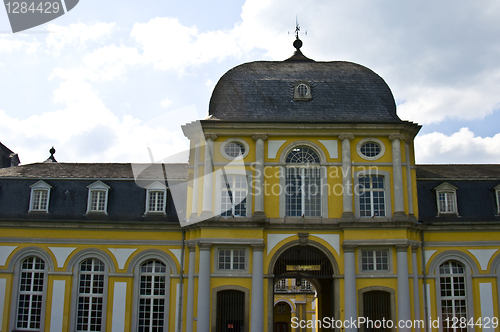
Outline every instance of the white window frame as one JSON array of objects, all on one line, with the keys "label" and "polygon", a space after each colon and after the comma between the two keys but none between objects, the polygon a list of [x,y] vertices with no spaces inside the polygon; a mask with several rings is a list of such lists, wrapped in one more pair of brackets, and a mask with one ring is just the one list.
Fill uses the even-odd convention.
[{"label": "white window frame", "polygon": [[[446,323],[443,312],[443,301],[451,301],[451,308],[453,308],[453,313],[450,314],[452,318],[456,317],[460,320],[459,315],[456,311],[456,300],[463,301],[465,305],[465,317],[467,322],[468,320],[469,312],[467,302],[468,289],[467,284],[466,270],[466,266],[461,262],[454,260],[447,260],[439,265],[437,268],[439,269],[439,280],[438,278],[439,286],[439,293],[440,301],[439,305],[440,307],[443,330],[445,330]],[[461,267],[463,272],[458,274],[453,273],[453,269],[450,274],[441,274],[441,266],[445,265],[445,264],[449,265],[452,263],[457,263]],[[451,296],[444,296],[441,294],[442,292],[443,283],[441,282],[441,278],[450,278]],[[454,294],[456,289],[455,288],[460,282],[455,278],[461,278],[463,279],[462,283],[464,288],[463,291],[464,295],[462,296]],[[460,331],[460,329],[451,327],[454,322],[450,321],[448,329],[454,332]],[[467,326],[466,326],[464,331],[468,331]]]},{"label": "white window frame", "polygon": [[[167,191],[167,186],[163,184],[158,181],[156,181],[146,186],[146,197],[145,214],[166,214]],[[155,192],[158,193],[163,193],[163,203],[159,210],[152,211],[150,208],[150,194]],[[157,202],[155,205],[158,206]]]},{"label": "white window frame", "polygon": [[[41,180],[30,186],[31,190],[29,208],[29,212],[43,212],[48,213],[49,208],[50,194],[51,186],[42,180]],[[39,208],[43,204],[41,198],[43,197],[43,193],[47,194],[45,198],[45,208]],[[38,202],[37,206],[34,205]],[[40,197],[36,198],[40,195]]]},{"label": "white window frame", "polygon": [[[248,155],[250,151],[250,147],[248,143],[244,140],[240,138],[229,138],[221,143],[220,148],[220,152],[221,154],[225,159],[233,161],[234,160],[241,160],[248,156]],[[245,146],[245,150],[243,154],[243,155],[237,157],[233,157],[227,154],[225,150],[226,146],[231,143],[239,143]]]},{"label": "white window frame", "polygon": [[[96,299],[101,299],[101,317],[100,331],[106,331],[106,318],[105,314],[106,308],[106,303],[105,299],[107,296],[107,264],[99,258],[95,257],[87,257],[79,262],[77,266],[78,270],[77,288],[78,290],[76,298],[76,309],[75,318],[77,322],[75,322],[75,331],[99,331],[91,329],[90,324],[87,329],[78,330],[78,321],[79,302],[80,298],[88,298],[92,301],[89,304],[89,318],[87,323],[89,323],[92,321],[90,312],[92,312],[93,303],[92,300],[98,298]],[[88,260],[92,260],[92,265],[93,267],[96,260],[102,263],[104,267],[104,271],[81,271],[81,266],[83,262]],[[91,292],[89,293],[80,291],[80,283],[82,275],[91,275],[91,280],[90,286]],[[95,276],[102,276],[102,293],[94,293],[93,291],[95,283]]]},{"label": "white window frame", "polygon": [[[358,177],[358,184],[360,179],[364,178],[368,178],[370,186],[365,188],[361,189],[361,184],[357,189],[359,193],[359,203],[360,217],[366,217],[370,218],[379,217],[387,217],[386,206],[386,196],[384,176],[380,175],[368,175],[366,176],[362,176]],[[362,209],[361,208],[361,192],[368,194],[369,202],[367,205],[369,206],[369,211],[370,215],[361,216]],[[378,206],[383,207],[383,214],[375,215],[375,207]],[[384,187],[382,188],[376,188],[372,185],[375,183],[378,183],[380,177],[381,181]],[[383,204],[375,203],[375,200],[382,198],[383,200]],[[382,197],[375,197],[375,193],[383,193]],[[372,181],[375,176],[376,182]],[[366,197],[366,195],[362,197]]]},{"label": "white window frame", "polygon": [[[299,81],[294,84],[294,95],[293,100],[299,101],[303,101],[312,100],[312,90],[311,85],[309,82],[305,81]],[[307,94],[303,95],[299,92],[300,87],[304,85],[307,89],[306,93]]]},{"label": "white window frame", "polygon": [[[44,259],[35,255],[24,257],[20,262],[20,281],[24,273],[31,273],[31,277],[29,278],[31,290],[27,291],[21,289],[23,283],[19,282],[18,289],[17,299],[16,314],[15,330],[18,331],[26,330],[27,331],[38,331],[43,330],[43,326],[41,325],[43,321],[42,317],[43,311],[44,305],[45,307],[46,296],[45,296],[48,285],[47,270],[47,264]],[[18,324],[19,323],[18,319],[19,313],[20,297],[24,295],[25,296],[29,296],[28,307],[29,312],[28,314],[28,324],[32,324],[33,300],[33,296],[41,296],[40,306],[40,316],[37,322],[34,322],[40,326],[36,327],[19,327]],[[43,269],[33,269],[35,268],[22,269],[23,262],[31,258],[33,258],[32,268],[34,263],[35,265],[35,258],[38,259],[43,263],[44,267]],[[34,282],[35,278],[34,275],[41,272],[43,274],[42,279],[42,291],[33,291],[33,287],[36,286]]]},{"label": "white window frame", "polygon": [[[354,181],[353,192],[355,196],[355,216],[358,218],[368,219],[369,218],[377,220],[384,219],[384,220],[392,217],[392,213],[391,192],[390,173],[387,171],[383,171],[376,169],[372,170],[367,170],[354,172]],[[359,178],[366,176],[383,176],[384,180],[385,204],[385,216],[377,217],[379,216],[369,217],[367,216],[361,217],[360,214]]]},{"label": "white window frame", "polygon": [[[441,215],[458,215],[457,195],[456,191],[458,188],[446,182],[445,182],[433,189],[436,191],[436,200],[438,216]],[[452,209],[448,209],[448,203],[445,211],[441,210],[440,198],[440,194],[444,194],[445,201],[448,202],[448,197],[451,196],[450,198],[453,205]]]},{"label": "white window frame", "polygon": [[[392,251],[388,248],[361,248],[359,251],[359,269],[360,273],[383,273],[392,271],[392,254],[391,256]],[[387,261],[387,269],[377,269],[377,252],[385,252],[387,256],[386,255]],[[371,253],[373,260],[373,269],[369,269],[365,270],[363,268],[363,252]]]},{"label": "white window frame", "polygon": [[139,313],[141,274],[141,266],[148,261],[155,260],[160,262],[166,265],[165,282],[165,302],[164,331],[168,331],[169,323],[170,291],[171,285],[170,281],[172,273],[174,276],[178,273],[175,267],[175,263],[171,256],[162,251],[155,249],[148,249],[133,257],[128,265],[127,273],[133,275],[133,289],[132,293],[133,298],[132,313],[132,327],[131,331],[138,331],[139,327]]},{"label": "white window frame", "polygon": [[[248,273],[248,263],[249,259],[248,248],[244,247],[225,246],[221,246],[215,248],[216,259],[214,259],[215,267],[214,271],[217,273],[224,273],[235,274]],[[220,250],[230,250],[230,269],[219,268]],[[233,253],[238,250],[244,251],[244,269],[234,269],[233,267],[235,254]]]},{"label": "white window frame", "polygon": [[[109,190],[110,188],[112,188],[101,181],[99,180],[87,186],[88,190],[87,210],[86,214],[93,213],[101,213],[108,214],[107,211],[108,204]],[[92,193],[103,192],[105,196],[104,203],[104,209],[102,210],[96,209],[92,209]],[[99,205],[97,201],[97,206]]]},{"label": "white window frame", "polygon": [[[243,169],[224,169],[225,175],[228,176],[245,176],[247,180],[246,210],[246,216],[240,218],[250,218],[252,215],[252,206],[253,208],[252,199],[253,195],[251,190],[252,188],[252,183],[251,183],[253,176],[252,171],[247,171]],[[222,190],[223,192],[222,184],[225,183],[224,176],[221,169],[217,169],[215,173],[216,173],[215,194],[215,215],[220,216],[221,214],[221,208]],[[231,218],[229,217],[220,217],[223,218]]]},{"label": "white window frame", "polygon": [[[170,274],[170,266],[157,259],[144,260],[138,267],[139,273],[139,279],[138,281],[139,285],[138,304],[137,315],[141,315],[141,305],[140,303],[141,299],[149,299],[151,303],[149,305],[151,315],[149,318],[149,331],[155,330],[155,328],[152,324],[155,319],[151,317],[156,313],[158,314],[163,313],[162,327],[165,332],[169,329],[167,325],[168,321],[168,306],[169,298],[167,297],[168,293],[167,287],[170,286],[167,274]],[[154,268],[159,263],[163,265],[165,269],[164,273],[160,272],[142,272],[142,266],[149,262],[154,262]],[[146,295],[141,293],[142,279],[145,276],[150,276],[151,278],[149,290],[151,290],[151,294]],[[160,282],[155,278],[160,278],[163,277],[163,282],[164,286],[162,290],[164,294],[154,294],[154,290],[162,289],[155,286]],[[154,311],[154,300],[163,300],[163,311]],[[137,328],[140,329],[140,319],[137,317]],[[158,325],[156,328],[160,328]]]},{"label": "white window frame", "polygon": [[[356,145],[356,151],[359,157],[360,157],[365,160],[372,161],[380,159],[385,153],[385,146],[382,141],[376,138],[370,137],[369,138],[365,138],[360,140]],[[375,156],[367,156],[361,153],[361,147],[366,143],[372,143],[370,142],[378,144],[380,147],[380,153]]]},{"label": "white window frame", "polygon": [[500,184],[495,187],[494,188],[495,192],[495,196],[497,205],[497,215],[500,215]]}]

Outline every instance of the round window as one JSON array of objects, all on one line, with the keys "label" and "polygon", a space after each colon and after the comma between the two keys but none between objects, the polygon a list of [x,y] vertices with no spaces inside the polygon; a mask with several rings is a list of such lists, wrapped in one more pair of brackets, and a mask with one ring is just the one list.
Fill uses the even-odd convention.
[{"label": "round window", "polygon": [[299,84],[297,87],[297,92],[298,96],[303,97],[304,97],[308,96],[309,89],[307,85],[305,84]]},{"label": "round window", "polygon": [[379,155],[381,151],[381,147],[378,143],[374,142],[368,142],[361,145],[360,150],[361,154],[367,157],[375,157]]},{"label": "round window", "polygon": [[227,144],[226,145],[224,149],[224,150],[226,154],[227,155],[233,158],[236,158],[244,155],[245,153],[245,145],[239,142],[231,142]]},{"label": "round window", "polygon": [[356,150],[358,155],[363,159],[372,161],[377,160],[382,157],[385,153],[385,147],[382,141],[376,138],[370,137],[372,138],[365,138],[359,141],[356,146]]}]

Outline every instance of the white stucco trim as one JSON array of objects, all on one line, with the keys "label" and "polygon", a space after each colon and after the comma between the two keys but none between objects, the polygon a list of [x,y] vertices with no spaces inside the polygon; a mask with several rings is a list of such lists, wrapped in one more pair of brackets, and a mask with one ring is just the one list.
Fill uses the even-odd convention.
[{"label": "white stucco trim", "polygon": [[56,259],[58,268],[63,268],[66,260],[69,255],[77,248],[75,247],[48,247],[52,252],[54,255]]},{"label": "white stucco trim", "polygon": [[311,235],[322,239],[331,245],[335,250],[340,257],[340,238],[338,234],[315,234],[313,233],[309,235]]},{"label": "white stucco trim", "polygon": [[336,140],[319,140],[320,143],[322,143],[328,152],[331,159],[337,159],[338,157],[338,141]]},{"label": "white stucco trim", "polygon": [[268,158],[271,159],[275,159],[277,155],[277,153],[281,147],[286,141],[287,140],[268,140]]},{"label": "white stucco trim", "polygon": [[8,258],[10,255],[18,246],[0,246],[0,266],[5,266],[6,263]]},{"label": "white stucco trim", "polygon": [[488,264],[491,258],[498,250],[499,249],[467,249],[478,261],[482,270],[486,270],[488,266]]},{"label": "white stucco trim", "polygon": [[295,234],[268,234],[267,237],[267,252],[268,256],[269,254],[276,245],[280,242],[285,239],[297,235]]},{"label": "white stucco trim", "polygon": [[121,248],[108,248],[108,249],[114,256],[117,261],[119,268],[119,269],[123,269],[127,260],[137,249]]}]

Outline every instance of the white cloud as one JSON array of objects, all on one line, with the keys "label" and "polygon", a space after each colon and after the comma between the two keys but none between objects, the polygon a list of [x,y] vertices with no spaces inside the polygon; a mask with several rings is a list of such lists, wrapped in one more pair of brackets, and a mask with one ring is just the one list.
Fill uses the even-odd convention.
[{"label": "white cloud", "polygon": [[52,145],[56,147],[56,159],[61,162],[93,162],[97,161],[120,162],[149,162],[147,147],[151,147],[160,152],[164,157],[187,149],[188,145],[180,130],[174,132],[161,127],[152,128],[132,116],[127,115],[120,119],[116,116],[106,107],[95,89],[87,82],[76,80],[69,80],[61,83],[58,89],[54,91],[54,101],[64,107],[54,112],[47,112],[24,119],[19,119],[8,116],[5,112],[0,110],[0,132],[13,141],[18,142],[22,149],[16,149],[24,163],[40,162],[48,157],[48,150]]},{"label": "white cloud", "polygon": [[500,134],[490,137],[483,137],[477,136],[467,128],[463,128],[450,136],[438,132],[417,136],[415,140],[415,151],[417,163],[444,163],[448,164],[459,163],[500,163]]},{"label": "white cloud", "polygon": [[167,107],[172,104],[172,101],[167,98],[161,101],[161,106],[163,107]]},{"label": "white cloud", "polygon": [[24,49],[27,54],[32,54],[37,52],[41,44],[37,40],[35,37],[33,40],[27,41],[23,40],[24,35],[18,36],[4,35],[0,35],[0,52],[8,52],[8,53]]},{"label": "white cloud", "polygon": [[127,67],[141,64],[143,60],[139,54],[137,49],[132,47],[127,47],[123,45],[119,47],[113,45],[100,48],[94,51],[90,54],[83,57],[82,61],[90,70],[99,75],[101,79],[108,80],[112,80],[124,74]]},{"label": "white cloud", "polygon": [[82,46],[89,41],[96,41],[103,40],[110,36],[116,30],[115,23],[98,23],[91,25],[87,25],[83,23],[78,23],[74,24],[71,24],[67,27],[54,24],[49,24],[46,29],[51,32],[45,40],[48,46],[52,47],[57,51],[59,51],[68,44]]}]

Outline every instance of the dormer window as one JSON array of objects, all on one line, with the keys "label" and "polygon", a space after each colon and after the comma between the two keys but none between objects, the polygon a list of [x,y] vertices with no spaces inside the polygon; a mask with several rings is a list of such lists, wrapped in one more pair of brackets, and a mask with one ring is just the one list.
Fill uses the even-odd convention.
[{"label": "dormer window", "polygon": [[156,181],[146,187],[146,205],[145,214],[164,214],[166,210],[165,211],[166,203],[166,193],[167,187],[163,184],[157,181]]},{"label": "dormer window", "polygon": [[311,88],[310,84],[307,82],[297,82],[294,87],[294,100],[310,100],[312,99]]},{"label": "dormer window", "polygon": [[102,213],[107,214],[108,193],[110,188],[111,187],[100,181],[97,181],[92,184],[86,187],[89,189],[88,196],[87,213]]},{"label": "dormer window", "polygon": [[497,205],[497,214],[500,215],[500,184],[498,185],[494,188],[495,192],[495,194]]},{"label": "dormer window", "polygon": [[445,214],[458,214],[456,194],[457,187],[456,187],[446,182],[433,189],[437,190],[436,191],[436,195],[438,211],[438,215]]},{"label": "dormer window", "polygon": [[48,212],[50,194],[50,190],[52,187],[45,182],[41,180],[30,186],[31,189],[30,206],[29,212]]}]

